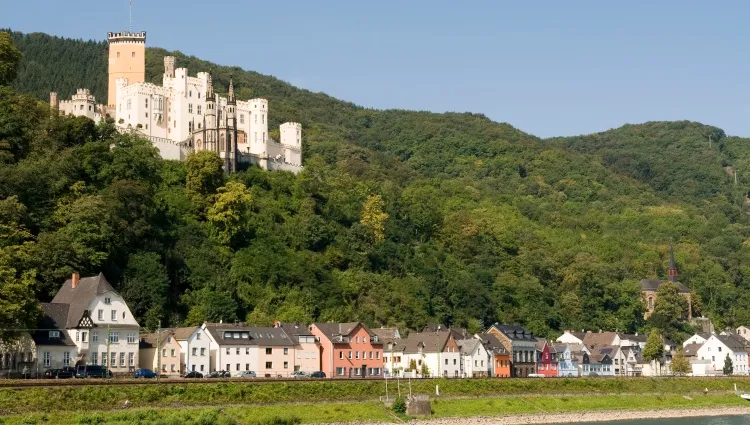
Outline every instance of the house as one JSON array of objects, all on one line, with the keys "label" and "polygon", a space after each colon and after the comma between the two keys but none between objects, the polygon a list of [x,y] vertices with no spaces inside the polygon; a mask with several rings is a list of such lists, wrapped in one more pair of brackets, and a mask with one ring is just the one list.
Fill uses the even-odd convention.
[{"label": "house", "polygon": [[402,339],[398,328],[390,327],[389,328],[383,327],[380,328],[370,328],[371,332],[378,336],[379,340],[384,343],[389,340]]},{"label": "house", "polygon": [[382,376],[382,366],[383,344],[379,340],[377,335],[373,333],[362,322],[351,322],[347,323],[313,323],[308,330],[318,339],[320,346],[321,369],[328,377],[355,377]]},{"label": "house", "polygon": [[294,349],[295,353],[293,361],[293,370],[305,372],[309,374],[317,371],[321,371],[320,348],[317,339],[309,330],[306,326],[299,323],[283,323],[275,320],[274,327],[281,328],[294,343]]},{"label": "house", "polygon": [[718,375],[723,374],[724,363],[728,353],[733,363],[733,374],[738,375],[748,375],[748,355],[745,349],[745,345],[740,337],[733,335],[718,335],[714,334],[709,337],[697,351],[697,357],[703,360],[710,361],[707,373],[713,375]]},{"label": "house", "polygon": [[24,332],[12,339],[0,341],[0,375],[7,378],[18,377],[23,373],[35,374],[38,372],[36,358],[36,346],[31,334]]},{"label": "house", "polygon": [[750,327],[746,326],[743,325],[735,329],[737,335],[738,335],[744,339],[750,341],[750,332]]},{"label": "house", "polygon": [[202,328],[210,341],[210,365],[211,371],[223,370],[236,375],[244,371],[255,371],[258,377],[287,377],[293,372],[294,352],[294,343],[281,328],[265,327],[255,327],[236,324],[212,323],[203,323]]},{"label": "house", "polygon": [[583,344],[583,339],[587,333],[583,332],[574,332],[570,330],[565,330],[563,334],[555,340],[557,342],[563,344]]},{"label": "house", "polygon": [[409,366],[403,363],[404,355],[404,350],[406,347],[406,339],[394,338],[383,342],[383,372],[385,376],[395,377],[399,377],[404,370]]},{"label": "house", "polygon": [[647,341],[647,335],[639,334],[637,333],[633,334],[619,333],[620,341],[620,346],[624,348],[627,347],[636,347],[642,350],[645,348]]},{"label": "house", "polygon": [[475,334],[475,337],[481,340],[483,345],[487,351],[489,360],[490,368],[489,372],[492,377],[501,378],[507,378],[511,376],[510,353],[495,335],[487,333]]},{"label": "house", "polygon": [[686,300],[688,305],[687,319],[692,319],[692,302],[690,289],[677,280],[677,271],[674,258],[674,250],[670,246],[670,262],[668,274],[668,280],[664,281],[663,280],[645,279],[641,280],[640,284],[643,299],[646,304],[646,311],[643,318],[646,319],[653,313],[656,303],[657,293],[661,285],[666,282],[671,282],[677,285],[679,294],[683,296]]},{"label": "house", "polygon": [[558,377],[558,361],[555,347],[545,339],[537,338],[536,349],[537,347],[537,374],[547,377]]},{"label": "house", "polygon": [[139,367],[153,370],[163,376],[174,377],[179,377],[181,373],[181,347],[174,335],[174,331],[170,329],[163,329],[154,333],[141,335],[139,339]]},{"label": "house", "polygon": [[703,344],[710,338],[711,334],[707,333],[696,333],[685,341],[682,343],[684,349],[687,345],[695,344],[699,344],[701,345]]},{"label": "house", "polygon": [[575,357],[573,347],[577,346],[582,347],[582,344],[555,344],[554,347],[557,358],[558,376],[561,377],[579,377],[579,363],[582,359],[582,357],[576,356]]},{"label": "house", "polygon": [[175,339],[180,346],[180,373],[184,374],[191,371],[199,372],[204,374],[210,372],[210,339],[205,335],[205,331],[199,326],[185,327],[173,329]]},{"label": "house", "polygon": [[592,351],[591,354],[584,352],[583,356],[581,376],[588,376],[592,377],[597,376],[614,376],[614,370],[612,366],[612,360],[610,355],[612,348],[603,347]]},{"label": "house", "polygon": [[39,370],[84,364],[98,364],[108,367],[116,374],[124,374],[134,371],[139,364],[138,336],[140,327],[122,297],[114,289],[101,273],[97,276],[82,278],[76,273],[64,283],[51,302],[41,305],[43,314],[39,328],[32,336],[36,345],[37,357],[41,363]]},{"label": "house", "polygon": [[684,346],[682,352],[685,357],[691,365],[691,376],[707,376],[712,368],[710,360],[701,359],[698,354],[699,351],[703,344],[704,343],[698,344],[688,344]]},{"label": "house", "polygon": [[511,377],[525,377],[536,372],[536,339],[531,332],[526,331],[523,327],[515,325],[501,325],[496,323],[486,331],[496,336],[511,355]]},{"label": "house", "polygon": [[446,330],[435,332],[410,333],[406,341],[404,349],[403,362],[408,373],[403,376],[440,377],[461,377],[461,358],[460,347],[450,331]]},{"label": "house", "polygon": [[615,332],[600,332],[587,332],[584,337],[584,344],[589,350],[591,354],[595,354],[600,348],[604,348],[608,349],[609,356],[613,363],[613,374],[617,376],[625,376],[625,369],[624,365],[626,360],[621,348],[623,342],[619,333]]},{"label": "house", "polygon": [[476,338],[456,340],[459,347],[460,359],[460,376],[465,377],[488,377],[490,366],[488,353],[483,345],[481,340]]}]

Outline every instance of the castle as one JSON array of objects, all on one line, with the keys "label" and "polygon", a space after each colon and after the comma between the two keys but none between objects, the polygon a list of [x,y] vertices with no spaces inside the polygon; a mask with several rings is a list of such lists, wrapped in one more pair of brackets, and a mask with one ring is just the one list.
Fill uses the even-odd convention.
[{"label": "castle", "polygon": [[50,104],[64,114],[79,116],[83,115],[97,121],[107,116],[113,117],[119,131],[135,133],[151,141],[164,159],[184,160],[190,152],[209,150],[215,152],[222,159],[226,173],[237,171],[239,163],[256,164],[267,170],[283,170],[297,173],[302,170],[301,159],[301,124],[292,122],[281,124],[279,131],[279,142],[270,137],[268,129],[268,101],[264,99],[236,100],[231,79],[226,98],[215,94],[211,73],[199,72],[196,77],[189,77],[187,68],[175,68],[175,56],[164,57],[164,72],[161,85],[145,82],[145,32],[108,33],[109,49],[109,80],[107,105],[97,105],[94,98],[87,89],[79,89],[70,101],[58,101],[57,93],[50,93]]}]

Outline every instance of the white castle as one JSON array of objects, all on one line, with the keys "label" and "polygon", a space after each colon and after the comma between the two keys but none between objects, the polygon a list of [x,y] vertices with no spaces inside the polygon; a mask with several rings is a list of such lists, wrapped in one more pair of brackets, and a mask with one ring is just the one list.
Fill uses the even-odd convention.
[{"label": "white castle", "polygon": [[298,173],[301,169],[301,124],[292,122],[281,124],[279,131],[279,142],[270,137],[268,129],[269,106],[267,99],[236,100],[231,79],[226,97],[215,95],[211,73],[199,72],[196,77],[189,77],[187,68],[175,68],[175,56],[164,57],[164,72],[161,86],[145,82],[145,33],[120,32],[108,34],[109,46],[109,97],[107,106],[97,105],[94,98],[87,89],[79,89],[70,101],[58,102],[56,93],[50,93],[50,104],[64,114],[83,115],[98,121],[108,115],[114,118],[117,128],[123,132],[134,132],[152,142],[164,159],[184,160],[190,152],[206,150],[216,152],[223,161],[226,173],[236,171],[240,162],[256,164],[267,170],[284,170]]}]

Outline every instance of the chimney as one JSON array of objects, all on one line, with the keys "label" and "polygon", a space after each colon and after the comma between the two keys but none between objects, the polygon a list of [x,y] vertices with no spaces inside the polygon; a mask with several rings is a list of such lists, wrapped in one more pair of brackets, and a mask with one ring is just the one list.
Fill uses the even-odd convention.
[{"label": "chimney", "polygon": [[72,283],[72,289],[76,289],[78,285],[79,281],[79,275],[78,273],[74,273],[73,272],[71,281]]}]

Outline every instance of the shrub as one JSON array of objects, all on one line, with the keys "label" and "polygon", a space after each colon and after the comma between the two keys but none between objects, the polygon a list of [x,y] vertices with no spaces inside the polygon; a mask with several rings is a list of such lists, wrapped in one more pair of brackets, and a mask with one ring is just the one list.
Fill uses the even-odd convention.
[{"label": "shrub", "polygon": [[406,408],[407,408],[405,399],[403,397],[399,397],[394,400],[392,407],[392,410],[396,413],[400,414],[404,414],[406,412]]}]

